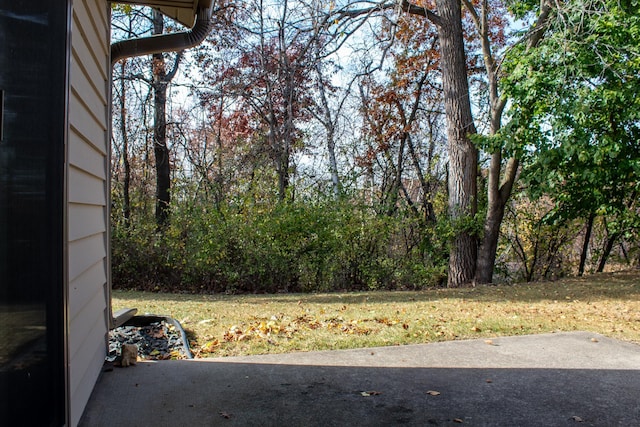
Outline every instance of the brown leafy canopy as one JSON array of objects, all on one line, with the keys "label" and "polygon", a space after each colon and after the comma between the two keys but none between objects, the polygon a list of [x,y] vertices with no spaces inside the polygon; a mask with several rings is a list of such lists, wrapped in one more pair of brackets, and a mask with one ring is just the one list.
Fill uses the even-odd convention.
[{"label": "brown leafy canopy", "polygon": [[[284,200],[289,184],[292,156],[303,148],[303,135],[300,125],[310,118],[309,110],[312,105],[312,86],[309,40],[288,33],[293,31],[280,25],[280,29],[274,34],[267,28],[254,29],[244,28],[240,25],[235,25],[231,32],[238,35],[233,46],[228,46],[223,61],[203,60],[200,64],[204,72],[204,81],[209,87],[197,91],[203,104],[211,111],[217,109],[218,139],[221,146],[241,143],[249,146],[249,150],[256,154],[264,155],[273,162],[278,176],[279,200]],[[250,139],[223,141],[224,129],[229,127],[224,120],[225,115],[241,116]],[[250,8],[245,8],[243,14],[251,15]],[[264,11],[260,10],[259,15],[262,23]]]},{"label": "brown leafy canopy", "polygon": [[[450,225],[447,221],[444,165],[446,161],[441,42],[435,1],[397,2],[300,3],[276,2],[263,9],[259,0],[221,4],[208,45],[199,48],[193,57],[198,67],[182,67],[201,78],[192,88],[200,104],[173,106],[166,126],[173,199],[170,208],[181,219],[163,241],[147,228],[154,201],[152,111],[147,110],[152,68],[156,74],[171,73],[171,61],[123,61],[115,71],[114,104],[121,113],[115,120],[113,152],[114,284],[159,290],[249,292],[340,289],[419,288],[442,283],[450,236],[461,228],[481,235],[480,215]],[[500,108],[505,105],[498,89],[491,88],[499,79],[501,55],[508,47],[505,4],[492,0],[467,0],[462,11],[466,77],[472,86],[475,124],[486,133],[499,128]],[[527,225],[539,219],[526,217],[531,210],[524,204],[514,204],[501,235],[517,237],[499,247],[504,274],[497,280],[527,280],[571,274],[575,263],[564,253],[583,225],[571,224],[571,233],[543,233]],[[371,56],[385,56],[379,66],[353,70],[361,77],[353,82],[331,81],[335,66],[326,57],[361,27],[365,18],[375,27],[373,39],[381,43]],[[497,136],[495,145],[482,145],[493,157],[471,172],[487,190],[488,210],[498,224],[511,187],[502,182],[517,172],[517,159],[506,160]],[[328,194],[324,146],[332,146],[338,157],[332,164],[336,192]],[[300,202],[281,215],[269,209],[285,196]],[[122,20],[117,29],[132,37],[149,30]],[[361,217],[354,227],[325,225],[348,215]],[[629,239],[620,250],[620,257],[634,258],[635,245]],[[333,197],[346,203],[336,205],[318,203]],[[304,169],[300,158],[313,158],[313,166]],[[346,245],[327,244],[331,235]],[[479,257],[492,252],[484,244]],[[263,226],[283,220],[284,226]],[[495,259],[490,256],[486,265],[493,268]],[[482,203],[486,199],[479,193],[475,199]],[[415,325],[402,322],[411,332]],[[126,9],[115,8],[115,16]]]}]

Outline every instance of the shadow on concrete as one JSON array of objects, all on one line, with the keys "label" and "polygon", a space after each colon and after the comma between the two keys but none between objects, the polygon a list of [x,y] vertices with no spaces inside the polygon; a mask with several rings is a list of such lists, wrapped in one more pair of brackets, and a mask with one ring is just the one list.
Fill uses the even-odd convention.
[{"label": "shadow on concrete", "polygon": [[470,425],[475,426],[557,426],[572,425],[591,426],[640,425],[640,347],[584,332],[495,339],[496,344],[490,346],[479,340],[398,347],[230,358],[139,363],[135,368],[119,369],[104,373],[93,394],[81,425],[92,426],[389,426],[397,425],[428,426]]},{"label": "shadow on concrete", "polygon": [[[496,369],[386,368],[332,367],[235,363],[162,362],[173,365],[171,369],[157,369],[144,363],[137,369],[158,377],[152,382],[119,371],[120,393],[104,398],[106,404],[118,406],[117,413],[94,411],[84,420],[86,426],[211,426],[218,425],[241,426],[386,426],[401,425],[424,426],[472,425],[479,426],[549,426],[572,425],[581,420],[580,425],[613,426],[617,425],[632,426],[640,423],[640,410],[638,404],[640,372],[623,370]],[[160,392],[153,384],[157,381],[169,383],[171,387]],[[437,396],[429,395],[428,391],[440,392]]]}]

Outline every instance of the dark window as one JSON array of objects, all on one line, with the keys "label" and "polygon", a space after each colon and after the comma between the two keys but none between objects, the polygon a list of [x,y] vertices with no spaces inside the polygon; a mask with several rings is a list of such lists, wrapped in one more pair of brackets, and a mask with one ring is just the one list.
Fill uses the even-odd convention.
[{"label": "dark window", "polygon": [[66,103],[67,0],[0,0],[0,89],[2,141],[0,145],[0,420],[7,425],[31,425],[52,426],[65,424],[64,304],[64,242],[63,238],[65,113]]}]

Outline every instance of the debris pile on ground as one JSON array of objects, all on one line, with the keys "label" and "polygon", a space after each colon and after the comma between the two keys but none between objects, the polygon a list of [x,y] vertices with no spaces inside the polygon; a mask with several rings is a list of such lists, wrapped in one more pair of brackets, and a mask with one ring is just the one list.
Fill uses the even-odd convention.
[{"label": "debris pile on ground", "polygon": [[135,344],[138,348],[138,358],[145,360],[157,360],[180,359],[189,358],[187,349],[183,340],[181,332],[176,326],[164,320],[141,326],[124,325],[114,329],[109,332],[109,354],[106,361],[114,361],[120,353],[123,344]]}]

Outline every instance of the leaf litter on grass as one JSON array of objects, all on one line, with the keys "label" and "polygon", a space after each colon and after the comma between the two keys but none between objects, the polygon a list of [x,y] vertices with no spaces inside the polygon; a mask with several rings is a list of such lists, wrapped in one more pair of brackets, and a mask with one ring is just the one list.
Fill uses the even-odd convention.
[{"label": "leaf litter on grass", "polygon": [[364,347],[420,343],[457,339],[484,338],[490,343],[497,336],[580,330],[585,330],[629,341],[640,342],[640,272],[604,274],[553,282],[514,285],[486,286],[468,289],[438,289],[414,292],[385,291],[325,294],[234,295],[202,295],[164,294],[124,291],[113,291],[113,308],[138,308],[138,312],[168,315],[179,320],[188,334],[195,357],[207,357]]}]

